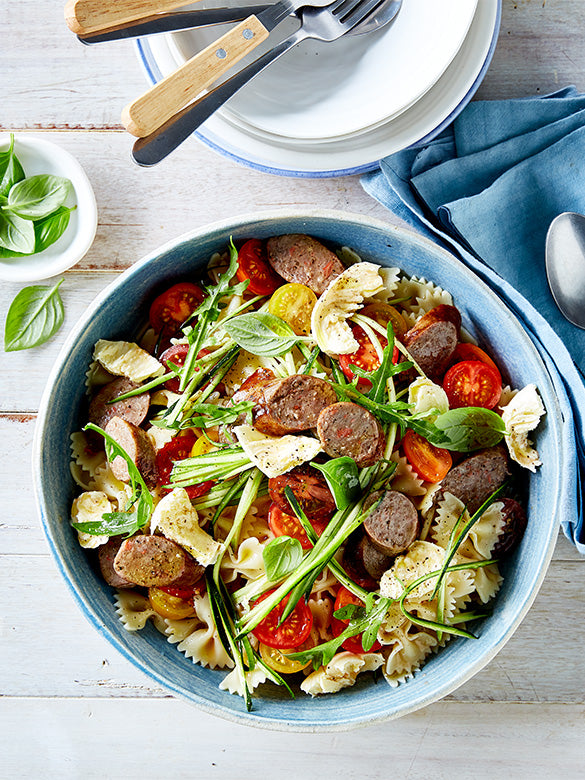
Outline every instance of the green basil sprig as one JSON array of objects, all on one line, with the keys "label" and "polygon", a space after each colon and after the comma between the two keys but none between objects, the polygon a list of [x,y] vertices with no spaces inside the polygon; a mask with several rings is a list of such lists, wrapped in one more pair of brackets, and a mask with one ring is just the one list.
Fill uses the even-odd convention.
[{"label": "green basil sprig", "polygon": [[39,174],[24,179],[14,184],[9,191],[7,204],[3,207],[3,211],[9,211],[27,220],[37,220],[47,217],[63,205],[72,189],[71,181],[67,178],[46,174]]},{"label": "green basil sprig", "polygon": [[[476,407],[464,407],[450,410],[438,416],[434,422],[434,427],[439,431],[440,447],[459,452],[466,452],[496,446],[506,433],[506,427],[501,417],[495,412],[487,409]],[[433,443],[432,439],[428,439]]]},{"label": "green basil sprig", "polygon": [[60,328],[64,319],[64,307],[58,290],[64,279],[60,279],[53,287],[38,285],[26,287],[19,292],[13,301],[9,309],[5,325],[4,346],[6,352],[17,351],[31,348],[42,344],[49,340]]},{"label": "green basil sprig", "polygon": [[300,540],[284,535],[271,540],[265,547],[263,551],[263,559],[267,577],[272,582],[278,581],[289,574],[297,568],[301,561],[303,555]]},{"label": "green basil sprig", "polygon": [[298,342],[299,338],[288,324],[278,317],[267,312],[256,312],[241,315],[227,321],[223,326],[226,333],[243,349],[255,355],[268,357],[281,355],[287,352]]},{"label": "green basil sprig", "polygon": [[322,472],[331,491],[334,497],[337,509],[341,510],[358,500],[361,493],[358,468],[355,461],[351,457],[343,456],[330,460],[323,464],[312,462],[312,466]]},{"label": "green basil sprig", "polygon": [[21,164],[16,156],[14,152],[14,135],[11,133],[9,149],[0,153],[0,196],[7,196],[12,186],[26,177]]}]

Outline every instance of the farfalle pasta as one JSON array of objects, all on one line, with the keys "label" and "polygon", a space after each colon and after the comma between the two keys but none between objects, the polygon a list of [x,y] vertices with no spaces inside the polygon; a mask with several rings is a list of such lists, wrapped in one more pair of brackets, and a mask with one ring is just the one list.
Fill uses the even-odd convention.
[{"label": "farfalle pasta", "polygon": [[398,269],[363,261],[348,247],[334,249],[309,236],[294,235],[250,240],[214,253],[206,280],[180,280],[153,300],[141,334],[117,341],[99,339],[85,380],[90,401],[88,425],[71,438],[71,471],[79,492],[71,506],[71,524],[113,591],[113,606],[127,631],[142,631],[149,622],[186,658],[217,673],[219,687],[250,702],[269,685],[286,685],[314,697],[339,692],[376,670],[392,686],[407,684],[430,656],[449,641],[470,636],[468,623],[496,596],[503,580],[496,561],[519,543],[526,519],[518,496],[522,494],[521,466],[533,470],[540,462],[531,440],[544,411],[535,386],[518,390],[503,384],[496,358],[469,341],[451,293],[424,278],[407,277]]}]

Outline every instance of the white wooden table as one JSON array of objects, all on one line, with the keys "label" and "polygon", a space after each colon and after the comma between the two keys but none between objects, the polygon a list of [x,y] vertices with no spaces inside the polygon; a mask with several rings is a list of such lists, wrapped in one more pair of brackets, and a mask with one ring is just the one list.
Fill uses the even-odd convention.
[{"label": "white wooden table", "polygon": [[[52,343],[25,353],[0,354],[0,438],[3,454],[0,481],[0,778],[156,778],[339,778],[576,778],[585,776],[585,562],[562,536],[539,596],[517,633],[488,667],[447,699],[399,721],[340,735],[289,735],[232,725],[173,699],[114,651],[81,616],[51,558],[38,521],[30,477],[30,449],[38,404],[48,371],[67,333],[90,300],[121,271],[159,245],[189,229],[222,218],[276,206],[326,206],[376,216],[391,222],[394,218],[364,194],[356,177],[327,180],[282,179],[241,168],[193,141],[153,170],[141,170],[130,162],[131,140],[118,125],[121,107],[146,87],[130,43],[88,48],[79,45],[62,20],[62,3],[55,0],[21,0],[4,6],[0,54],[0,129],[43,134],[77,156],[95,188],[100,217],[95,244],[81,263],[66,275],[62,291],[67,313],[65,325]],[[506,0],[498,50],[477,97],[496,98],[549,92],[570,82],[585,91],[585,2],[581,0]],[[1,321],[20,285],[1,283],[0,292]]]}]

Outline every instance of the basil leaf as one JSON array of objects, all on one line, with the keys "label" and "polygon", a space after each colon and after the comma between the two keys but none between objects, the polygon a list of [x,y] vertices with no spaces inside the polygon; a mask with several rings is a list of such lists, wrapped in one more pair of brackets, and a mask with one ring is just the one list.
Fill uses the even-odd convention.
[{"label": "basil leaf", "polygon": [[11,252],[15,252],[23,254],[30,254],[34,252],[35,244],[35,236],[33,223],[9,212],[0,211],[0,246]]},{"label": "basil leaf", "polygon": [[64,307],[58,291],[63,278],[52,287],[42,286],[32,286],[22,289],[14,299],[9,309],[5,326],[4,342],[6,352],[17,351],[34,347],[43,344],[53,336],[62,325],[64,317]]},{"label": "basil leaf", "polygon": [[97,521],[82,523],[72,523],[72,527],[81,532],[98,536],[102,535],[115,536],[123,534],[132,535],[142,527],[139,523],[137,513],[114,512],[112,513],[103,513],[101,521]]},{"label": "basil leaf", "polygon": [[41,252],[53,244],[63,235],[69,224],[71,212],[77,207],[69,208],[61,206],[55,212],[44,218],[34,223],[35,237],[35,253]]},{"label": "basil leaf", "polygon": [[8,203],[6,207],[19,216],[31,220],[36,220],[47,216],[57,210],[65,201],[72,189],[72,185],[69,179],[46,174],[39,174],[20,181],[13,185],[8,194]]},{"label": "basil leaf", "polygon": [[10,148],[5,152],[0,153],[0,195],[7,196],[11,188],[15,183],[20,181],[25,178],[25,174],[21,164],[16,156],[14,152],[14,135],[10,134]]},{"label": "basil leaf", "polygon": [[300,340],[289,325],[281,319],[267,312],[255,312],[241,315],[227,321],[223,326],[224,331],[242,348],[251,353],[260,356],[277,356],[287,352]]},{"label": "basil leaf", "polygon": [[502,419],[496,412],[478,407],[466,407],[450,410],[438,416],[433,425],[439,431],[438,442],[429,437],[430,442],[445,449],[461,452],[468,452],[478,449],[492,447],[499,443],[506,432],[506,428]]},{"label": "basil leaf", "polygon": [[271,581],[276,581],[288,575],[298,567],[302,560],[303,553],[301,543],[296,539],[286,536],[278,536],[266,545],[263,551],[263,558],[267,577]]},{"label": "basil leaf", "polygon": [[342,456],[331,460],[323,464],[312,462],[312,466],[322,472],[333,495],[338,510],[343,509],[358,500],[361,490],[358,468],[354,460],[347,456]]}]

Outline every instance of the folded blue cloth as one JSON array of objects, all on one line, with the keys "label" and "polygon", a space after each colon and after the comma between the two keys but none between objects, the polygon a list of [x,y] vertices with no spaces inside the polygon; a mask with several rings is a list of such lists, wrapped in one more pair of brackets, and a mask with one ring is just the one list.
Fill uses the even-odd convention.
[{"label": "folded blue cloth", "polygon": [[585,333],[562,317],[548,289],[544,263],[545,235],[551,220],[564,210],[585,213],[585,97],[570,87],[543,97],[497,101],[479,101],[469,104],[449,128],[423,147],[406,149],[381,161],[379,170],[361,178],[365,190],[406,222],[455,253],[498,293],[523,323],[545,363],[553,381],[564,418],[564,448],[569,457],[561,515],[563,531],[585,555],[584,501],[582,481],[585,485]]}]

